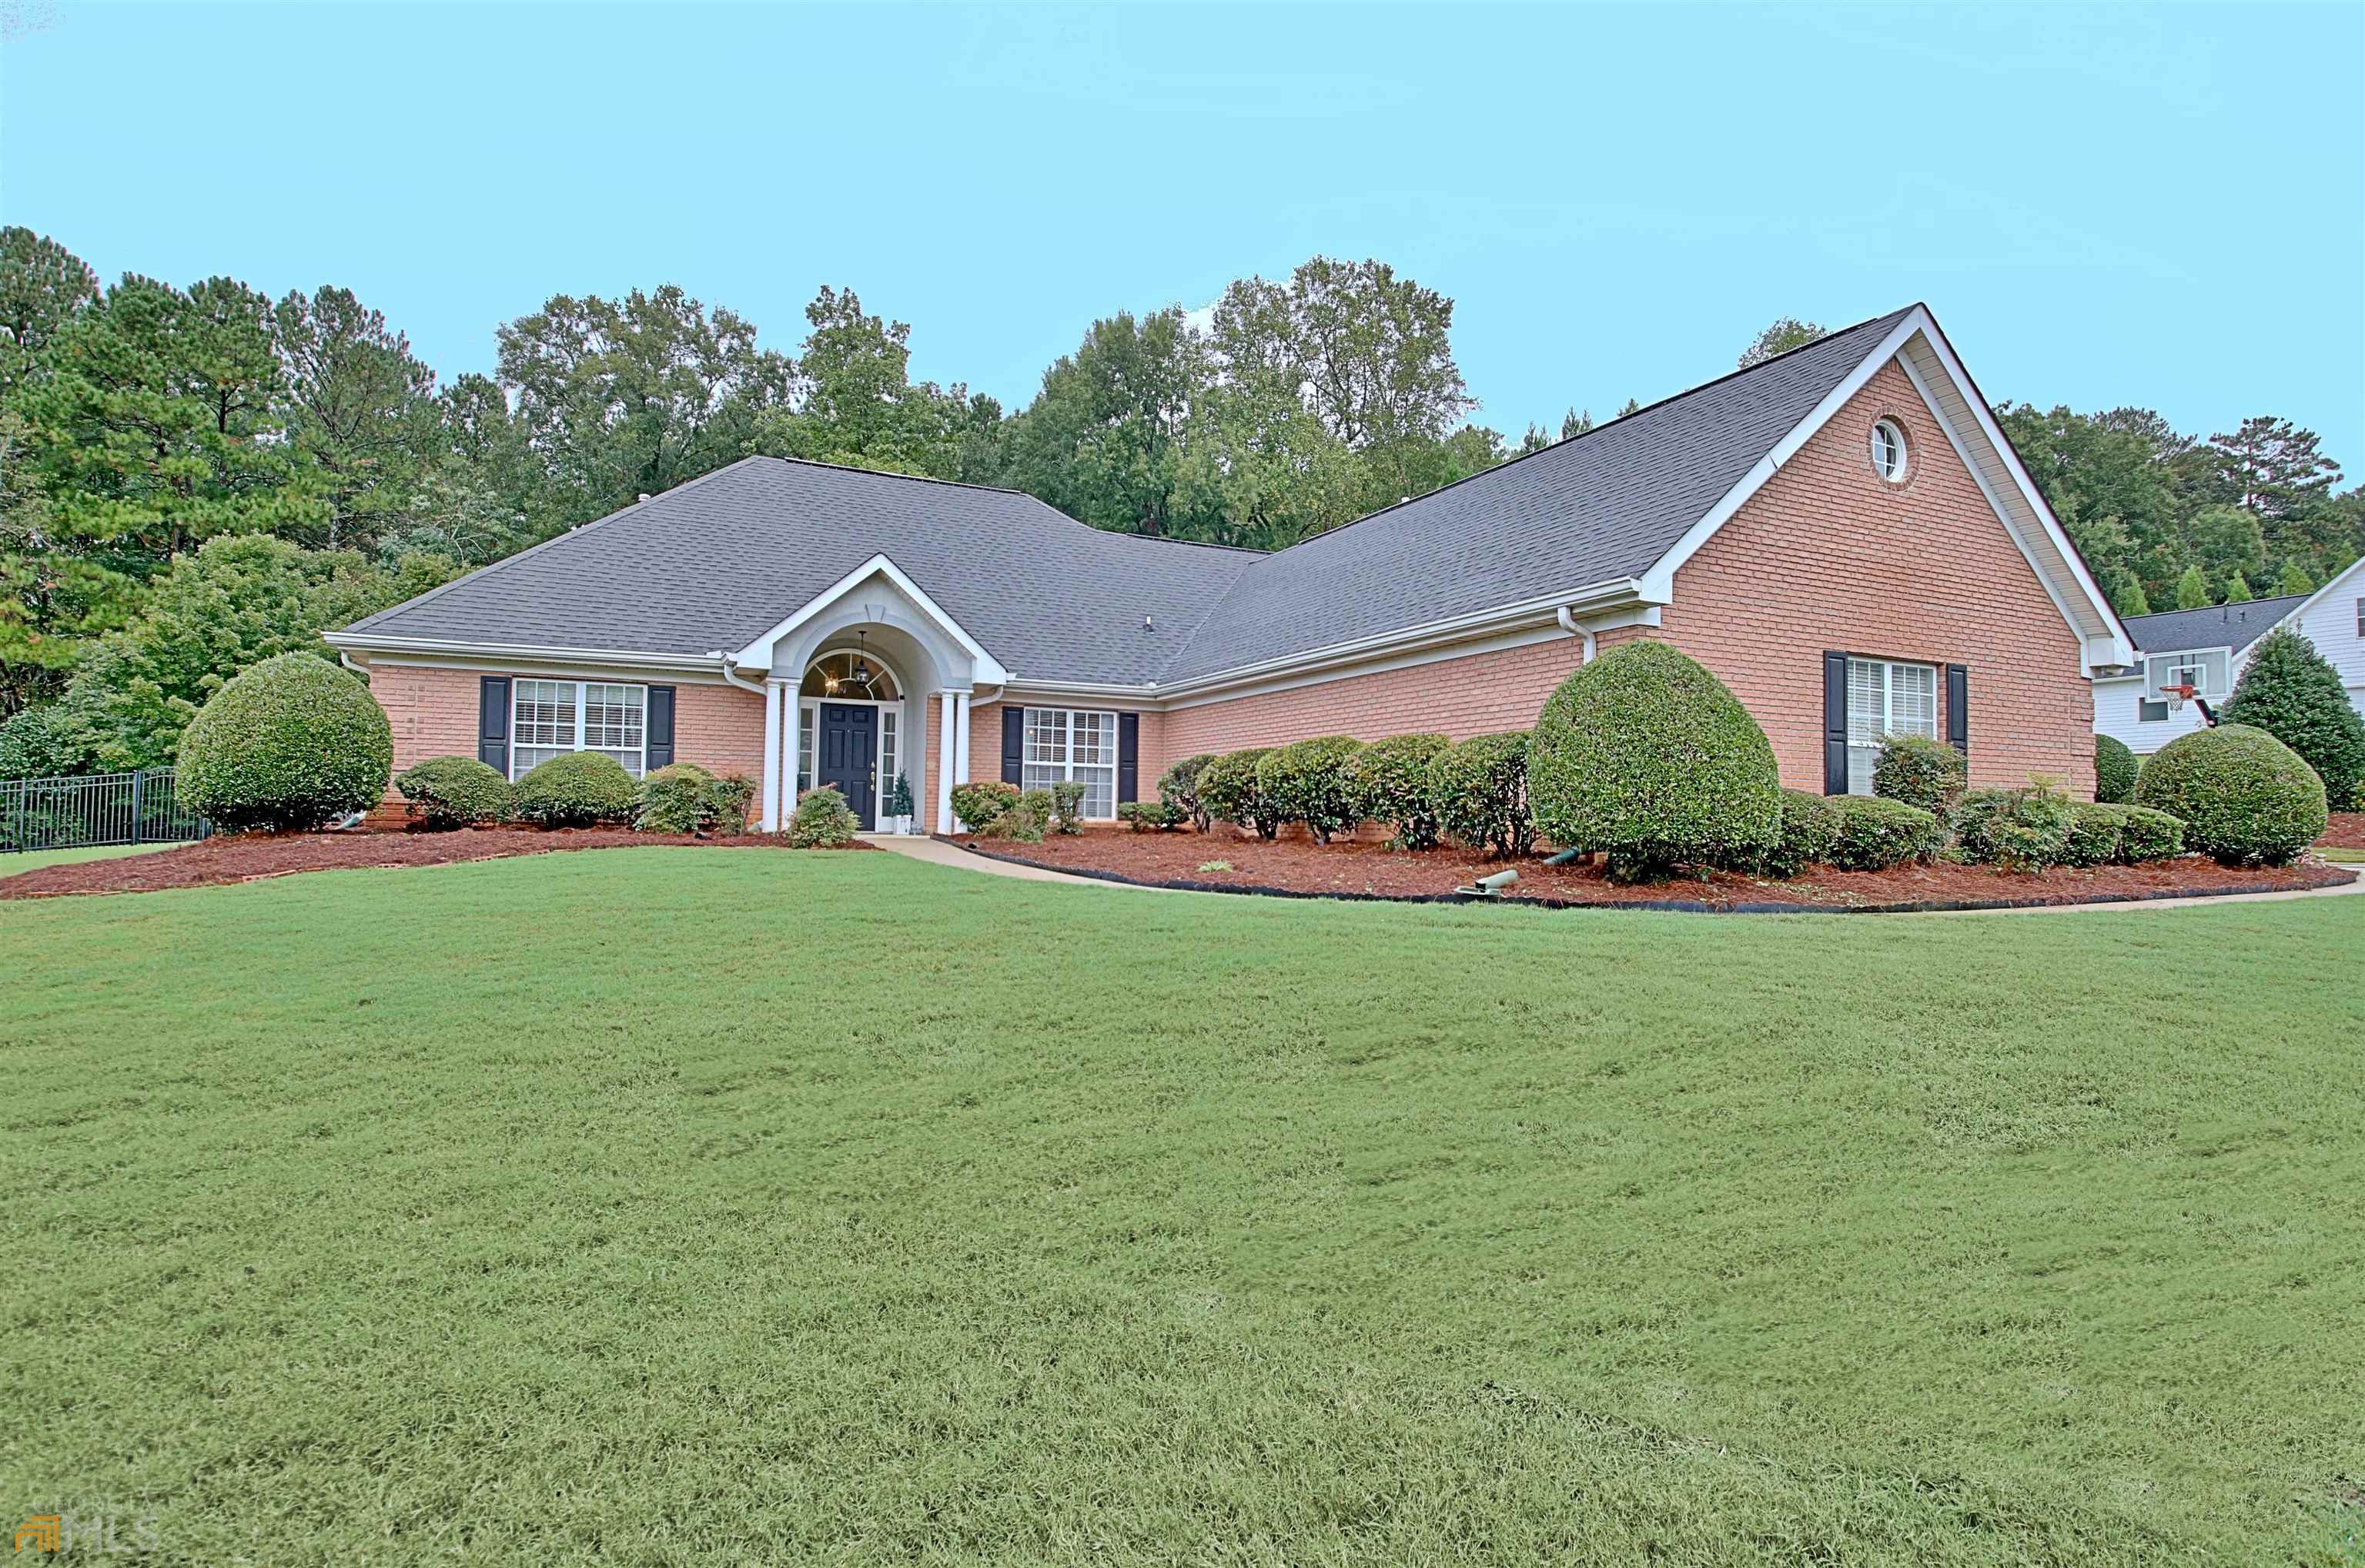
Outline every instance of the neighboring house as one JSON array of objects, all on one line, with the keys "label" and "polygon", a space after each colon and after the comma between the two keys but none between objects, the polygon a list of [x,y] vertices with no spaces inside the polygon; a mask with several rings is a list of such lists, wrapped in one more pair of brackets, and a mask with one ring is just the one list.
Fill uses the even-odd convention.
[{"label": "neighboring house", "polygon": [[1019,493],[763,457],[738,462],[331,634],[391,716],[398,768],[436,754],[476,755],[513,776],[563,750],[603,749],[637,772],[678,758],[757,778],[765,824],[781,823],[802,789],[836,784],[872,825],[899,771],[911,778],[922,830],[949,830],[954,779],[1082,780],[1090,815],[1106,819],[1181,756],[1339,732],[1367,739],[1429,729],[1457,737],[1530,725],[1551,690],[1596,651],[1643,637],[1667,640],[1714,669],[1766,729],[1786,785],[1829,793],[1865,790],[1880,735],[1919,733],[1965,748],[1975,782],[2015,785],[2040,772],[2091,791],[2092,675],[2129,665],[2132,646],[1926,308],[1916,306],[1857,326],[1271,555],[1098,531]]},{"label": "neighboring house", "polygon": [[2141,756],[2205,724],[2197,702],[2175,711],[2161,694],[2163,687],[2188,684],[2214,710],[2229,699],[2259,639],[2280,625],[2303,633],[2340,675],[2352,702],[2365,714],[2365,560],[2359,560],[2311,595],[2282,597],[2125,619],[2124,624],[2139,655],[2129,672],[2095,680],[2095,731],[2119,739]]}]

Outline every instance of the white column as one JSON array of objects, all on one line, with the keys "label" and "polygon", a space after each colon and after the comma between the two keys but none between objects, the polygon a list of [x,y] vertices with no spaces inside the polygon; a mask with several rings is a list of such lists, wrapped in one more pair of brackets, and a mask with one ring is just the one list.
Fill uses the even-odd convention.
[{"label": "white column", "polygon": [[765,689],[765,754],[762,776],[761,827],[767,833],[779,831],[783,793],[783,688],[779,683],[768,681]]},{"label": "white column", "polygon": [[941,693],[939,733],[937,750],[937,832],[948,834],[954,831],[951,798],[954,777],[956,698],[951,691]]},{"label": "white column", "polygon": [[958,717],[957,742],[955,749],[957,778],[964,783],[971,778],[971,692],[964,690],[958,693],[957,700]]}]

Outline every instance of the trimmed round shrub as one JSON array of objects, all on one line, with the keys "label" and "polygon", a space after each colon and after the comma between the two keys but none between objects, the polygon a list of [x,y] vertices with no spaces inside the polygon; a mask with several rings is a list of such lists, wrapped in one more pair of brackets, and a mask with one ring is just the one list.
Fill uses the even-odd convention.
[{"label": "trimmed round shrub", "polygon": [[1773,751],[1761,727],[1720,680],[1699,664],[1661,641],[1640,641],[1612,650],[1580,666],[1546,702],[1533,734],[1529,762],[1530,800],[1541,834],[1565,847],[1608,852],[1611,878],[1629,881],[1661,875],[1676,864],[1732,864],[1772,847],[1780,834],[1781,792]]},{"label": "trimmed round shrub", "polygon": [[1473,850],[1489,851],[1499,857],[1526,857],[1532,848],[1535,829],[1528,797],[1527,778],[1530,735],[1523,730],[1474,737],[1449,747],[1430,760],[1428,781],[1432,805],[1441,831]]},{"label": "trimmed round shrub", "polygon": [[452,756],[425,759],[395,778],[394,786],[409,803],[409,814],[429,831],[452,831],[481,823],[507,821],[514,811],[514,791],[510,782],[498,771],[476,758]]},{"label": "trimmed round shrub", "polygon": [[1272,748],[1252,747],[1220,755],[1199,773],[1197,784],[1201,804],[1213,820],[1253,829],[1268,841],[1275,836],[1281,821],[1263,791],[1259,779],[1259,767]]},{"label": "trimmed round shrub", "polygon": [[2330,811],[2365,810],[2365,720],[2349,698],[2341,677],[2303,633],[2281,627],[2262,637],[2250,652],[2240,678],[2221,716],[2224,722],[2259,728],[2275,736],[2315,769],[2323,782]]},{"label": "trimmed round shrub", "polygon": [[2141,770],[2135,803],[2168,812],[2183,823],[2185,846],[2228,867],[2290,864],[2324,831],[2328,819],[2324,781],[2295,752],[2264,730],[2225,723],[2180,737],[2153,755]]},{"label": "trimmed round shrub", "polygon": [[1189,821],[1195,831],[1205,834],[1212,826],[1212,815],[1200,798],[1199,780],[1208,766],[1216,760],[1215,754],[1197,754],[1173,764],[1158,781],[1158,789],[1161,799],[1169,808]]},{"label": "trimmed round shrub", "polygon": [[1933,813],[1902,802],[1876,797],[1836,796],[1828,798],[1837,818],[1829,863],[1845,870],[1881,871],[1908,862],[1933,860],[1946,844],[1946,829]]},{"label": "trimmed round shrub", "polygon": [[391,771],[391,733],[386,714],[358,678],[310,654],[290,653],[257,664],[229,681],[206,704],[183,734],[177,759],[176,790],[180,802],[228,830],[308,831],[376,804],[384,799]]},{"label": "trimmed round shrub", "polygon": [[951,804],[958,821],[974,834],[981,833],[1017,803],[1020,792],[1016,786],[999,780],[957,784],[951,791]]},{"label": "trimmed round shrub", "polygon": [[835,785],[824,785],[807,790],[798,800],[784,835],[793,848],[837,848],[854,842],[859,830],[858,817]]},{"label": "trimmed round shrub", "polygon": [[1295,742],[1268,753],[1258,764],[1258,786],[1278,821],[1303,823],[1317,844],[1328,844],[1336,833],[1352,830],[1362,820],[1347,769],[1351,760],[1364,748],[1362,741],[1336,734]]},{"label": "trimmed round shrub", "polygon": [[2119,858],[2124,829],[2124,808],[2107,803],[2072,802],[2058,863],[2074,868],[2088,868],[2113,863]]},{"label": "trimmed round shrub", "polygon": [[2120,806],[2121,819],[2120,863],[2137,864],[2172,857],[2183,853],[2183,825],[2177,818],[2159,811],[2135,805]]},{"label": "trimmed round shrub", "polygon": [[2126,804],[2132,802],[2140,767],[2134,754],[2124,743],[2112,736],[2098,734],[2095,740],[2095,802],[2106,804]]},{"label": "trimmed round shrub", "polygon": [[1838,848],[1843,815],[1833,798],[1808,791],[1786,789],[1782,792],[1779,832],[1774,846],[1751,863],[1749,868],[1777,878],[1795,877],[1810,865],[1832,863]]},{"label": "trimmed round shrub", "polygon": [[528,771],[516,784],[516,815],[521,820],[550,828],[580,827],[631,820],[638,800],[638,786],[620,762],[603,753],[588,751],[565,754],[549,759]]},{"label": "trimmed round shrub", "polygon": [[693,763],[674,763],[649,772],[642,780],[635,825],[640,831],[673,834],[693,834],[705,829],[712,817],[713,775]]},{"label": "trimmed round shrub", "polygon": [[1883,743],[1873,770],[1874,794],[1923,809],[1943,819],[1948,815],[1967,787],[1967,764],[1963,755],[1945,743],[1919,736],[1890,736]]},{"label": "trimmed round shrub", "polygon": [[1356,819],[1388,823],[1395,827],[1393,846],[1408,851],[1434,848],[1440,841],[1440,826],[1429,784],[1429,765],[1452,744],[1441,734],[1412,734],[1382,739],[1352,754],[1345,763],[1347,787]]},{"label": "trimmed round shrub", "polygon": [[1161,801],[1119,802],[1115,808],[1115,819],[1129,825],[1134,832],[1142,833],[1168,830],[1187,820],[1185,813],[1172,804]]}]

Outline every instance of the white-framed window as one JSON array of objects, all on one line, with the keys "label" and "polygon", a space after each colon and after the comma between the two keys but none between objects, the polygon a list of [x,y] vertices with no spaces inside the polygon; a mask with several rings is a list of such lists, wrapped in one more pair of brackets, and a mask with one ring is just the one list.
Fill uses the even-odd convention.
[{"label": "white-framed window", "polygon": [[1906,477],[1910,461],[1904,433],[1900,425],[1894,420],[1884,418],[1875,422],[1870,434],[1870,452],[1875,471],[1886,481],[1898,484]]},{"label": "white-framed window", "polygon": [[613,757],[635,778],[644,772],[646,687],[637,685],[521,678],[512,682],[511,778],[520,778],[543,762],[571,752],[597,750]]},{"label": "white-framed window", "polygon": [[1848,794],[1869,795],[1873,792],[1873,773],[1884,739],[1894,734],[1938,739],[1938,670],[1933,666],[1851,657],[1848,661],[1847,688],[1848,737]]},{"label": "white-framed window", "polygon": [[800,705],[799,731],[795,773],[795,796],[800,799],[813,788],[817,714],[817,708],[809,702]]},{"label": "white-framed window", "polygon": [[891,801],[899,763],[899,711],[893,708],[882,707],[879,713],[880,738],[879,785],[880,815],[885,815],[888,802]]},{"label": "white-framed window", "polygon": [[1021,787],[1027,789],[1048,789],[1055,783],[1072,778],[1087,785],[1082,811],[1089,819],[1115,818],[1118,744],[1118,715],[1112,711],[1056,710],[1029,707],[1026,711]]},{"label": "white-framed window", "polygon": [[2148,655],[2146,662],[2146,699],[2161,701],[2164,687],[2189,684],[2195,688],[2195,696],[2213,701],[2223,701],[2230,693],[2230,648],[2221,648]]}]

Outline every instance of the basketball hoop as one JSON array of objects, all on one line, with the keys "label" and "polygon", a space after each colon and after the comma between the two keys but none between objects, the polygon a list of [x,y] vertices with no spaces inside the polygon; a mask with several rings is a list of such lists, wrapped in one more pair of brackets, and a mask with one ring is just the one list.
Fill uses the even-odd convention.
[{"label": "basketball hoop", "polygon": [[2196,693],[2196,688],[2188,682],[2175,685],[2164,685],[2159,689],[2161,696],[2167,700],[2170,713],[2180,711],[2185,702],[2192,699]]}]

